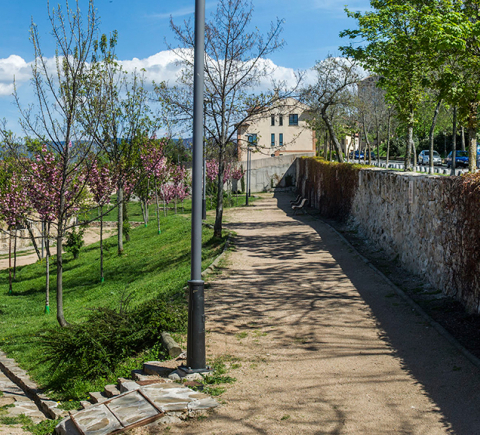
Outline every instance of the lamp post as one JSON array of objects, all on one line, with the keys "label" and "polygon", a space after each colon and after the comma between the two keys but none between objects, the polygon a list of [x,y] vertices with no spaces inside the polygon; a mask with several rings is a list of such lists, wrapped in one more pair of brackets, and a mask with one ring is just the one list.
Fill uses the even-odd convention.
[{"label": "lamp post", "polygon": [[206,363],[205,340],[204,291],[204,282],[201,276],[202,244],[202,177],[203,155],[203,126],[204,70],[205,26],[205,0],[195,0],[195,41],[194,64],[194,93],[193,138],[192,199],[192,224],[191,247],[191,278],[189,285],[188,329],[187,342],[187,365],[179,368],[188,373],[203,372],[207,371]]},{"label": "lamp post", "polygon": [[251,169],[252,163],[252,150],[250,147],[249,152],[249,162],[248,181],[248,197],[252,196],[251,195],[251,175],[252,167]]},{"label": "lamp post", "polygon": [[206,143],[206,106],[207,100],[204,99],[203,104],[203,181],[202,204],[202,220],[206,220],[206,151],[205,147]]},{"label": "lamp post", "polygon": [[[246,201],[245,205],[248,206],[249,204],[250,189],[250,185],[251,161],[251,149],[249,144],[247,147],[247,160],[246,181],[246,187],[245,191],[246,195]],[[250,136],[249,139],[250,141]]]}]

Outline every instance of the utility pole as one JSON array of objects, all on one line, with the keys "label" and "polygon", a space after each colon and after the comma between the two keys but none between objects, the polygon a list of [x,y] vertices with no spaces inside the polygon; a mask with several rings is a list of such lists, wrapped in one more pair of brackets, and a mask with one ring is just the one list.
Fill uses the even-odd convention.
[{"label": "utility pole", "polygon": [[193,131],[193,160],[192,183],[192,224],[191,247],[191,278],[189,285],[188,331],[187,340],[187,365],[179,368],[187,373],[204,372],[208,370],[206,366],[205,337],[204,294],[204,282],[201,277],[202,251],[202,203],[203,136],[204,66],[205,34],[205,0],[195,0],[195,41],[194,64],[194,98]]}]

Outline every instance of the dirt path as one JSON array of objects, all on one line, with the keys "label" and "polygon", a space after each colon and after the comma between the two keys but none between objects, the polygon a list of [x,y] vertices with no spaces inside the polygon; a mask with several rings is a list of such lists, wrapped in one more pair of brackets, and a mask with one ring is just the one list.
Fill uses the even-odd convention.
[{"label": "dirt path", "polygon": [[207,418],[194,420],[182,426],[142,428],[138,433],[199,434],[359,434],[371,435],[402,434],[434,435],[445,434],[475,435],[480,433],[480,370],[465,358],[414,311],[326,225],[310,216],[292,217],[288,202],[289,196],[259,200],[250,208],[228,212],[229,228],[237,232],[236,251],[230,255],[228,268],[209,287],[207,294],[207,354],[210,358],[234,356],[242,366],[228,372],[237,379],[221,397],[226,403]]},{"label": "dirt path", "polygon": [[[39,259],[32,247],[32,250],[24,251],[19,251],[17,258],[17,267],[35,263]],[[96,242],[100,240],[100,228],[87,228],[84,235],[84,241],[86,246]],[[8,257],[0,259],[0,270],[8,269],[9,265],[9,261]],[[104,239],[110,236],[115,231],[111,228],[104,228]],[[2,256],[9,253],[2,252]],[[13,255],[12,257],[12,268],[13,266]],[[53,254],[54,250],[51,251]]]}]

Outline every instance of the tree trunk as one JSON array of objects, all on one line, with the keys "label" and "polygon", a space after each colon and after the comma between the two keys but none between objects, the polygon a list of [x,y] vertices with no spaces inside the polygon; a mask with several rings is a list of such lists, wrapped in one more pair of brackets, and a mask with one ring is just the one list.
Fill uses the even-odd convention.
[{"label": "tree trunk", "polygon": [[469,164],[469,172],[476,173],[477,164],[476,166],[477,148],[476,134],[477,120],[477,116],[478,102],[471,102],[469,105],[468,131],[468,142]]},{"label": "tree trunk", "polygon": [[465,151],[465,130],[463,125],[461,128],[461,150],[464,151]]},{"label": "tree trunk", "polygon": [[408,130],[407,136],[407,140],[405,156],[404,163],[404,171],[406,172],[410,170],[411,170],[411,154],[413,146],[413,121],[408,124],[407,132]]},{"label": "tree trunk", "polygon": [[[63,219],[59,218],[58,222],[57,235],[57,245],[56,249],[57,255],[56,261],[57,269],[57,287],[56,291],[57,309],[57,321],[61,327],[66,327],[68,324],[65,319],[64,315],[63,304],[63,255],[62,251],[63,239]],[[61,198],[60,214],[63,209],[64,198]]]},{"label": "tree trunk", "polygon": [[9,290],[8,294],[12,295],[12,266],[11,262],[12,256],[12,230],[10,226],[9,229]]},{"label": "tree trunk", "polygon": [[100,206],[100,271],[101,283],[105,282],[104,281],[104,274],[103,259],[104,261],[103,254],[103,206]]},{"label": "tree trunk", "polygon": [[26,226],[31,240],[38,258],[40,261],[42,258],[42,256],[37,245],[35,237],[31,228],[31,224],[28,222],[26,222]]},{"label": "tree trunk", "polygon": [[415,143],[412,136],[411,148],[412,146],[413,162],[413,169],[415,172],[417,165],[417,153]]},{"label": "tree trunk", "polygon": [[380,132],[378,127],[377,126],[376,137],[376,141],[377,159],[377,166],[380,167],[380,155],[379,151],[380,139]]},{"label": "tree trunk", "polygon": [[[48,236],[50,228],[50,224],[48,224],[48,229],[46,223],[44,227],[45,228],[43,236],[45,241],[45,247],[46,269],[46,290],[45,309],[45,313],[48,314],[50,313],[50,308],[49,304],[50,298],[50,290],[49,286],[50,278],[50,249]],[[47,234],[44,234],[46,230]]]},{"label": "tree trunk", "polygon": [[326,113],[326,111],[327,107],[321,111],[321,114],[322,118],[326,125],[328,129],[329,135],[337,154],[337,160],[340,164],[344,162],[343,155],[340,143],[339,142],[334,131],[334,129],[330,119]]},{"label": "tree trunk", "polygon": [[324,146],[324,150],[323,155],[324,153],[324,159],[327,160],[328,144],[328,131],[325,131]]},{"label": "tree trunk", "polygon": [[454,106],[453,111],[453,129],[452,158],[451,171],[451,175],[455,175],[456,163],[456,145],[457,125],[457,108],[458,107]]},{"label": "tree trunk", "polygon": [[117,189],[117,237],[118,251],[118,255],[122,255],[124,249],[123,244],[123,196],[124,198],[123,191],[123,186],[119,185]]},{"label": "tree trunk", "polygon": [[155,186],[154,184],[155,192],[156,208],[156,212],[157,224],[158,234],[161,234],[160,219],[159,199],[158,194],[156,177],[155,179]]},{"label": "tree trunk", "polygon": [[214,226],[214,237],[222,237],[223,206],[223,178],[225,170],[225,154],[224,145],[219,146],[219,170],[217,184],[218,187],[217,192],[217,201],[216,214]]},{"label": "tree trunk", "polygon": [[388,115],[387,134],[387,142],[386,161],[386,166],[388,169],[389,160],[390,144],[391,126],[391,114]]},{"label": "tree trunk", "polygon": [[432,174],[434,173],[433,150],[434,150],[434,132],[439,112],[441,104],[442,104],[442,99],[439,99],[435,109],[429,134],[430,143],[429,154],[429,173]]},{"label": "tree trunk", "polygon": [[366,129],[366,124],[364,119],[363,126],[364,134],[367,147],[368,160],[366,159],[365,152],[364,153],[364,160],[368,161],[369,166],[371,163],[371,147],[370,143]]},{"label": "tree trunk", "polygon": [[16,272],[17,254],[17,226],[15,226],[14,241],[14,257],[13,276],[13,280],[17,279],[16,278]]},{"label": "tree trunk", "polygon": [[[128,232],[125,223],[129,223],[128,208],[128,200],[129,199],[124,196],[123,205],[123,231],[125,236],[125,240],[126,242],[130,242],[130,227],[128,227]],[[147,212],[148,214],[148,210],[147,208]]]}]

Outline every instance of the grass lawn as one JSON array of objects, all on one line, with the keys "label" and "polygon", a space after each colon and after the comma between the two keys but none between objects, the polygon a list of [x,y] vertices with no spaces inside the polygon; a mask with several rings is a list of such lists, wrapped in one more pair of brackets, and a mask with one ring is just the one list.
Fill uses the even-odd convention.
[{"label": "grass lawn", "polygon": [[[169,213],[167,218],[161,215],[162,233],[158,236],[154,211],[148,228],[143,226],[131,230],[131,241],[124,244],[125,252],[120,258],[117,254],[116,235],[105,241],[104,261],[105,283],[99,283],[99,243],[83,248],[77,261],[71,254],[65,254],[64,269],[64,308],[66,320],[71,323],[84,321],[92,308],[101,307],[117,308],[126,294],[133,294],[131,305],[136,306],[161,294],[180,294],[190,278],[190,215]],[[42,361],[42,350],[39,337],[46,328],[56,327],[56,284],[54,260],[52,258],[50,284],[50,314],[44,314],[45,296],[45,264],[41,262],[17,268],[17,278],[13,285],[13,294],[8,296],[8,270],[0,271],[0,348],[17,361],[40,385],[45,386],[51,382],[53,374]],[[50,393],[55,400],[86,399],[88,391],[99,391],[105,384],[116,380],[116,376],[126,376],[132,368],[140,368],[143,358],[151,359],[156,355],[146,354],[127,362],[108,378],[76,385],[68,390],[57,390]],[[203,227],[203,268],[205,269],[221,251],[225,240],[213,239],[213,230]],[[141,220],[139,203],[132,205],[129,215],[131,220]]]}]

